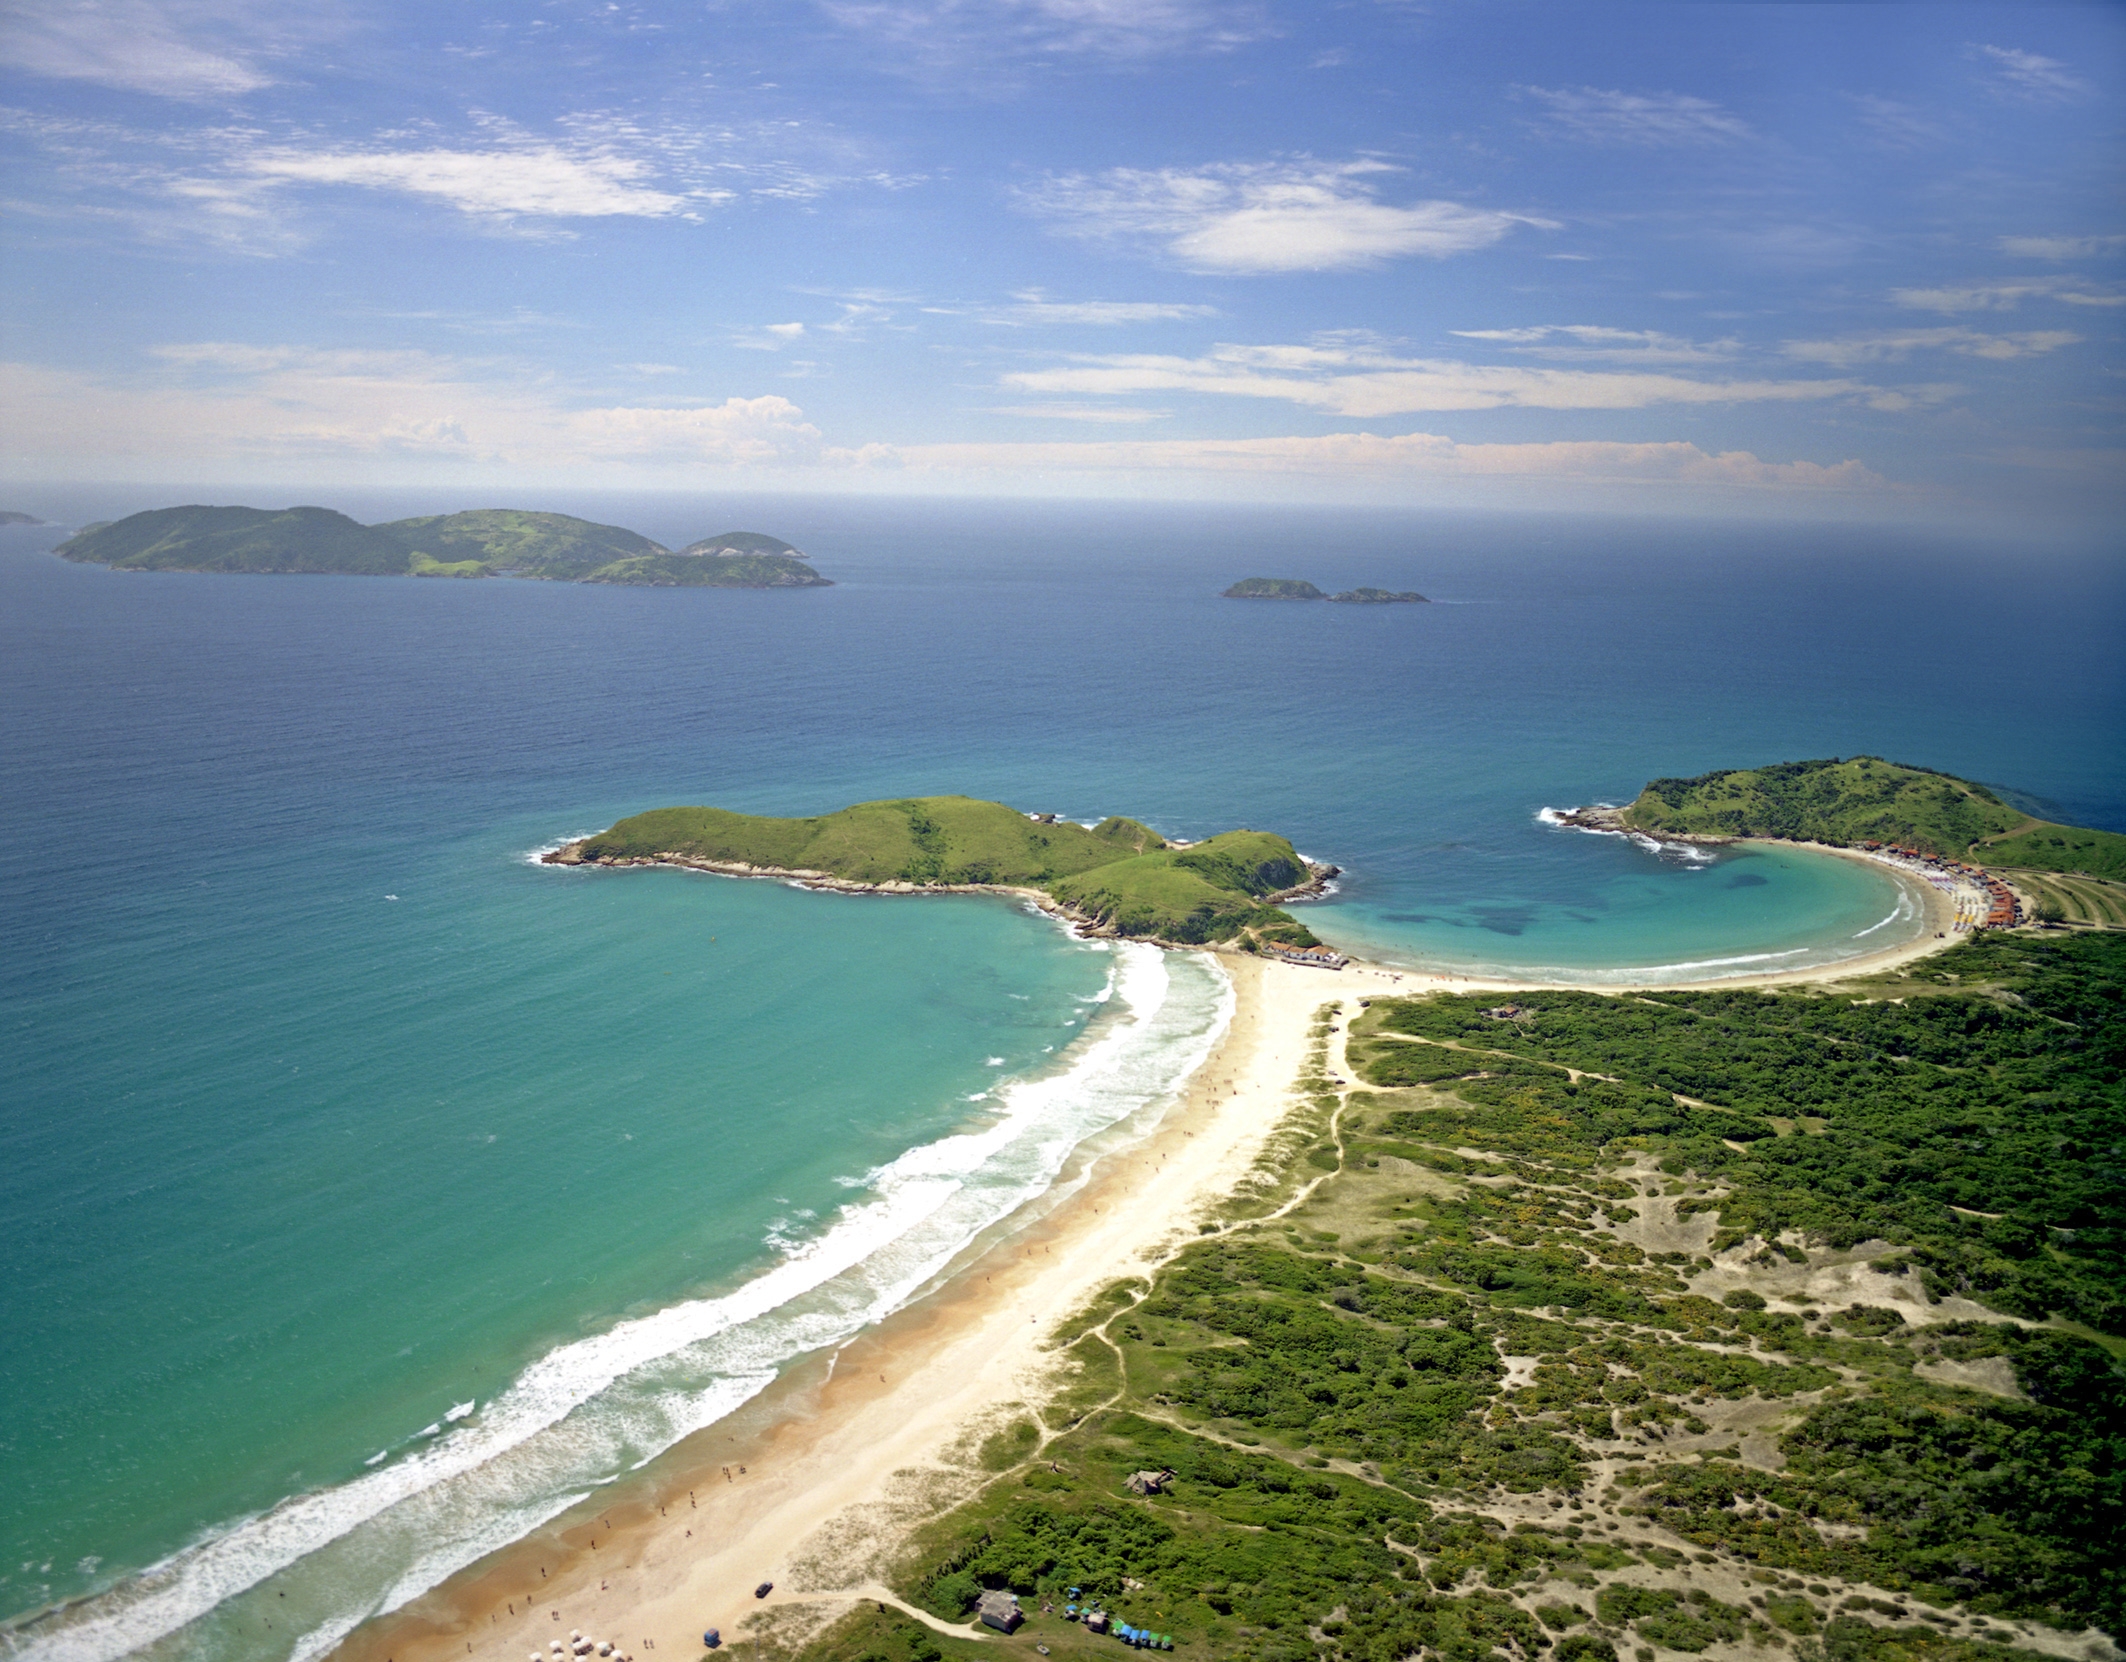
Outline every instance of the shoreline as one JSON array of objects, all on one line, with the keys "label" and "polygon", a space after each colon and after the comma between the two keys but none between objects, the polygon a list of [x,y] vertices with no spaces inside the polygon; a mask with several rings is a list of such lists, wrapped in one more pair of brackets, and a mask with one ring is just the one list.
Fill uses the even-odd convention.
[{"label": "shoreline", "polygon": [[[1020,900],[1067,925],[1083,939],[1139,940],[1169,950],[1229,951],[1223,942],[1170,941],[1156,936],[1130,936],[1060,901],[1043,889],[1019,884],[914,883],[896,879],[870,881],[842,878],[821,870],[760,866],[741,861],[721,861],[667,851],[651,855],[583,857],[579,851],[588,838],[579,838],[538,854],[535,863],[574,869],[614,869],[666,867],[737,879],[776,881],[815,891],[857,895],[904,896],[955,894],[1001,896]],[[1265,906],[1324,896],[1341,871],[1337,866],[1307,860],[1307,881],[1260,897],[1258,903]]]},{"label": "shoreline", "polygon": [[[620,1643],[641,1662],[672,1651],[697,1656],[706,1627],[736,1638],[747,1617],[797,1606],[894,1599],[880,1575],[899,1533],[986,1481],[971,1447],[1053,1392],[1060,1359],[1041,1347],[1047,1336],[1115,1281],[1157,1262],[1196,1236],[1199,1218],[1225,1206],[1288,1111],[1319,1007],[1395,990],[1392,971],[1327,972],[1233,955],[1218,959],[1233,984],[1235,1007],[1224,1039],[1177,1096],[1081,1144],[1054,1185],[970,1246],[939,1286],[833,1350],[803,1359],[733,1415],[696,1433],[586,1502],[346,1637],[333,1653],[354,1662],[415,1662],[522,1657],[575,1629]],[[751,1596],[760,1581],[776,1585],[765,1601]],[[1134,1204],[1156,1182],[1158,1205]]]},{"label": "shoreline", "polygon": [[[1289,1113],[1316,1015],[1327,1004],[1434,991],[1579,990],[1617,994],[1678,983],[1544,983],[1405,970],[1359,961],[1334,972],[1228,953],[1216,958],[1234,987],[1229,1029],[1179,1094],[1087,1140],[1048,1188],[972,1242],[932,1289],[834,1349],[803,1358],[733,1414],[693,1434],[590,1499],[392,1611],[362,1623],[330,1652],[346,1662],[510,1662],[576,1630],[615,1643],[636,1662],[699,1654],[705,1628],[738,1640],[755,1617],[771,1625],[831,1620],[860,1600],[881,1601],[939,1630],[968,1635],[904,1604],[886,1587],[887,1570],[908,1533],[992,1480],[975,1456],[982,1439],[1026,1417],[1058,1389],[1060,1356],[1043,1348],[1048,1336],[1115,1281],[1143,1272],[1197,1236],[1198,1221],[1230,1205],[1256,1157]],[[1926,930],[1920,938],[1818,968],[1690,981],[1704,988],[1832,983],[1886,971],[1955,943]],[[1915,882],[1922,905],[1946,906],[1938,892]],[[1157,1206],[1128,1204],[1156,1182]]]}]

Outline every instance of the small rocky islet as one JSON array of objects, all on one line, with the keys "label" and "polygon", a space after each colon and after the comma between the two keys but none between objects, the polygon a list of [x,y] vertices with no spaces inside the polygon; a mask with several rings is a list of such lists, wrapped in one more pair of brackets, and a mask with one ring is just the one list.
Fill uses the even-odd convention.
[{"label": "small rocky islet", "polygon": [[1333,602],[1365,604],[1403,603],[1429,603],[1428,597],[1413,591],[1392,591],[1375,587],[1359,587],[1331,595],[1307,580],[1287,578],[1256,578],[1244,579],[1221,593],[1224,598],[1293,600],[1325,600]]}]

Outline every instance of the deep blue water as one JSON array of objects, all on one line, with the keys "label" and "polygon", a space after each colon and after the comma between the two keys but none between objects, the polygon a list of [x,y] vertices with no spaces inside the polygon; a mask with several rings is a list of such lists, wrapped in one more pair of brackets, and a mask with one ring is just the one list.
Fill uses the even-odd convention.
[{"label": "deep blue water", "polygon": [[[1344,513],[649,498],[544,502],[678,543],[737,525],[790,537],[840,586],[802,593],[627,590],[529,583],[117,574],[54,560],[36,530],[0,539],[0,808],[10,849],[0,933],[0,1612],[113,1588],[84,1626],[31,1641],[49,1655],[108,1656],[270,1571],[319,1642],[361,1614],[439,1538],[491,1544],[639,1459],[916,1286],[958,1242],[1042,1181],[1070,1142],[1164,1091],[1217,1026],[1218,976],[1192,959],[1085,946],[1002,901],[867,901],[665,873],[569,874],[527,864],[526,851],[660,802],[806,814],[877,796],[959,791],[1086,819],[1119,811],[1183,837],[1253,824],[1347,868],[1338,897],[1306,914],[1322,935],[1405,960],[1576,973],[1788,951],[1847,939],[1895,898],[1871,872],[1816,856],[1758,853],[1691,870],[1623,842],[1547,829],[1538,808],[1630,796],[1647,777],[1807,756],[1872,752],[2006,786],[2064,820],[2126,829],[2126,584],[2113,554],[2053,555],[1873,531]],[[1423,590],[1438,605],[1367,608],[1221,601],[1217,590],[1250,574]],[[171,1656],[279,1656],[237,1598],[163,1641]],[[485,504],[332,497],[362,518]],[[127,1577],[199,1541],[189,1553],[152,1597]],[[83,498],[81,519],[143,505]]]}]

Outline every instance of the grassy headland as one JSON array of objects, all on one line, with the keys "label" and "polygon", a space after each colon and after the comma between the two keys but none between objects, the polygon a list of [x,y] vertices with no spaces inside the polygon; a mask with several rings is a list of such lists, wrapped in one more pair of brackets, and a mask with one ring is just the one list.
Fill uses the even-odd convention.
[{"label": "grassy headland", "polygon": [[1178,850],[1136,821],[1114,816],[1089,829],[1065,821],[1033,819],[1006,805],[959,796],[874,801],[812,818],[756,817],[708,807],[677,807],[647,811],[547,857],[552,863],[573,864],[660,860],[795,873],[863,886],[1019,887],[1042,891],[1069,913],[1113,934],[1187,944],[1270,941],[1314,945],[1311,933],[1264,897],[1304,886],[1318,876],[1281,836],[1236,830]]},{"label": "grassy headland", "polygon": [[[1165,1637],[1192,1662],[1599,1662],[1673,1654],[1825,1662],[2011,1662],[2083,1651],[2074,1631],[2126,1629],[2126,1401],[2115,1171],[2070,1194],[2039,1181],[2125,1137],[2126,941],[2089,937],[1968,943],[1876,987],[1767,994],[1523,995],[1511,1016],[1455,994],[1374,1001],[1339,1044],[1332,1006],[1262,1180],[1163,1266],[1114,1285],[1053,1339],[1066,1366],[1060,1391],[987,1439],[982,1490],[917,1533],[890,1578],[897,1594],[940,1620],[964,1623],[982,1589],[1015,1590],[1031,1618],[1004,1648],[1091,1662],[1116,1644],[1064,1618],[1067,1600]],[[996,1655],[998,1643],[938,1633],[869,1601],[795,1647],[810,1662],[936,1662]],[[1128,1484],[1145,1471],[1169,1475],[1151,1494]]]},{"label": "grassy headland", "polygon": [[1655,835],[1788,838],[1846,846],[1868,841],[1907,846],[1938,856],[1975,858],[1988,865],[2126,878],[2126,835],[2041,821],[2004,802],[1987,787],[1927,769],[1895,764],[1873,757],[1805,761],[1651,781],[1619,815],[1621,826]]},{"label": "grassy headland", "polygon": [[308,506],[279,511],[195,505],[149,511],[86,528],[56,548],[65,558],[126,569],[262,573],[296,573],[474,578],[492,576],[634,585],[769,588],[830,586],[791,545],[756,533],[734,532],[700,541],[679,555],[632,531],[559,514],[501,509],[416,517],[367,527],[333,510]]}]

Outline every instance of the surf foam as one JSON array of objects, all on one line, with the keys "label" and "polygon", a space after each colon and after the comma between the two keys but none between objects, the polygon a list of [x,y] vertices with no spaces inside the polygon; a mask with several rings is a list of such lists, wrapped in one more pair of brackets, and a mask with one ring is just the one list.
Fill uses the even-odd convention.
[{"label": "surf foam", "polygon": [[12,1630],[0,1641],[21,1662],[108,1662],[153,1644],[165,1662],[227,1655],[232,1637],[257,1655],[259,1630],[247,1607],[270,1598],[290,1631],[284,1655],[299,1662],[323,1653],[369,1616],[394,1609],[759,1394],[794,1357],[839,1344],[917,1295],[971,1242],[1054,1183],[1077,1145],[1170,1096],[1207,1057],[1232,1016],[1232,986],[1209,955],[1172,955],[1140,943],[1118,943],[1100,1014],[1049,1074],[999,1083],[982,1124],[912,1148],[855,1183],[860,1192],[813,1237],[783,1244],[780,1260],[728,1292],[671,1306],[549,1350],[476,1413],[453,1414],[400,1459],[224,1527],[106,1593]]}]

